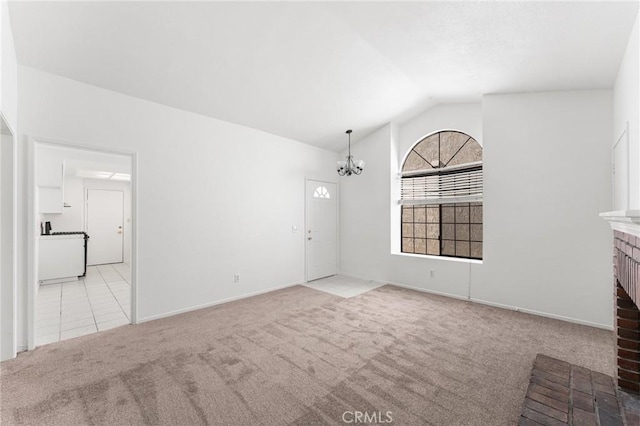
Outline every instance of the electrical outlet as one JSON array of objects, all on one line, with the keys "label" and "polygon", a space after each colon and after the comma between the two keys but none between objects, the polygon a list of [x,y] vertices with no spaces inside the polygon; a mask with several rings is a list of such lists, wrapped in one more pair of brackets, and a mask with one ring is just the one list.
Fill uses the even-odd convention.
[{"label": "electrical outlet", "polygon": [[435,277],[435,272],[434,270],[430,270],[430,277],[433,278]]},{"label": "electrical outlet", "polygon": [[240,280],[240,275],[236,274],[235,276],[234,274],[233,281],[234,283],[238,283]]}]

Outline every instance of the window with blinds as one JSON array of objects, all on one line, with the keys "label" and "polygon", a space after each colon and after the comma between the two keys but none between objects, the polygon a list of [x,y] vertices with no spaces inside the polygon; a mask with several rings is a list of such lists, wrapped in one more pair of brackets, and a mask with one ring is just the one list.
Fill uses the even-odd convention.
[{"label": "window with blinds", "polygon": [[417,143],[408,154],[402,169],[400,201],[402,205],[402,252],[420,254],[482,259],[482,215],[483,181],[482,148],[476,140],[462,132],[444,131],[429,136]]},{"label": "window with blinds", "polygon": [[483,187],[482,165],[477,165],[467,168],[460,168],[454,171],[447,171],[439,173],[437,169],[426,172],[422,175],[414,176],[410,174],[401,178],[401,204],[413,204],[417,203],[430,204],[436,204],[468,201],[482,201]]}]

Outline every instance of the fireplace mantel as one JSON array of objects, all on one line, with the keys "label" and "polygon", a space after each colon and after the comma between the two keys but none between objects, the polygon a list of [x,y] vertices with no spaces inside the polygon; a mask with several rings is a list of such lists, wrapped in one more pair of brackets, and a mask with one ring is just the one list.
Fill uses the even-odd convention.
[{"label": "fireplace mantel", "polygon": [[621,389],[640,394],[640,249],[640,210],[610,212],[599,214],[602,218],[608,221],[613,231],[613,284],[615,297],[614,314],[616,319],[617,343],[617,365],[618,369],[617,382]]},{"label": "fireplace mantel", "polygon": [[600,217],[609,222],[612,229],[636,236],[636,237],[640,237],[640,210],[628,210],[624,211],[614,211],[601,213]]}]

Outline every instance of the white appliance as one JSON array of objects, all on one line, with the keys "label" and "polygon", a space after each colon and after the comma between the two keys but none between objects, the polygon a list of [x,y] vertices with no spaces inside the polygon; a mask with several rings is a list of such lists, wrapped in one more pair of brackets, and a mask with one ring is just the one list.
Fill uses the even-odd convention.
[{"label": "white appliance", "polygon": [[85,238],[84,234],[68,234],[64,235],[41,235],[39,242],[39,281],[44,284],[48,283],[57,282],[74,281],[84,274],[85,268]]}]

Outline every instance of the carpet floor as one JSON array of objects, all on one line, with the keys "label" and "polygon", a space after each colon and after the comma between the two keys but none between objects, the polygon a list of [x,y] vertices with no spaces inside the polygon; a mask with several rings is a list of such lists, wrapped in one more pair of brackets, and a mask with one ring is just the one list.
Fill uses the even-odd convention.
[{"label": "carpet floor", "polygon": [[360,411],[360,419],[404,425],[512,425],[517,423],[537,352],[610,375],[614,374],[613,332],[422,293],[387,285],[348,299],[300,286],[134,326],[127,326],[41,347],[1,364],[1,419],[3,424],[108,425],[313,425],[354,423]]}]

